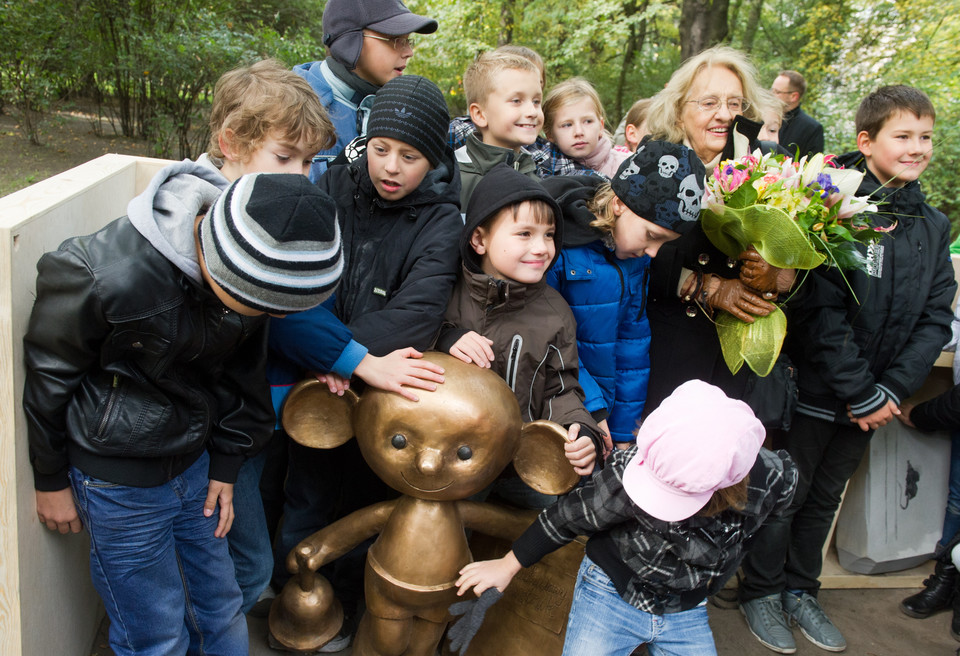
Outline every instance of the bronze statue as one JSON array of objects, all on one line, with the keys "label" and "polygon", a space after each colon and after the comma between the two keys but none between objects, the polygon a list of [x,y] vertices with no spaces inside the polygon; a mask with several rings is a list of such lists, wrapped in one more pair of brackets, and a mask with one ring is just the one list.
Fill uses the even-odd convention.
[{"label": "bronze statue", "polygon": [[343,615],[330,587],[317,570],[371,536],[380,535],[368,551],[365,578],[366,611],[360,623],[352,654],[359,656],[433,656],[450,616],[447,608],[457,599],[454,584],[462,567],[472,561],[465,528],[512,541],[531,523],[537,513],[516,511],[494,505],[462,500],[486,488],[511,461],[524,482],[546,494],[562,494],[579,480],[562,452],[567,432],[560,426],[544,420],[523,425],[515,395],[496,374],[440,353],[429,353],[425,357],[445,368],[445,382],[433,392],[419,391],[420,401],[415,403],[395,394],[369,388],[358,398],[350,392],[342,398],[330,394],[325,385],[306,380],[292,391],[284,407],[282,419],[287,432],[300,443],[325,449],[340,445],[355,434],[365,459],[376,474],[404,496],[369,506],[331,524],[302,541],[287,557],[288,570],[295,574],[271,607],[269,625],[272,637],[293,650],[316,650],[338,632]]}]

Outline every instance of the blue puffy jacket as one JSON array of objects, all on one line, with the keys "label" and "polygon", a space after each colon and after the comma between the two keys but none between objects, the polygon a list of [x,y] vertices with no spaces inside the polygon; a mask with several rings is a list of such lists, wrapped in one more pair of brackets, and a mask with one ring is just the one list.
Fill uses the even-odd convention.
[{"label": "blue puffy jacket", "polygon": [[564,249],[548,275],[548,283],[559,291],[571,307],[577,323],[577,342],[580,360],[580,383],[586,395],[586,408],[593,413],[606,407],[609,413],[608,424],[614,442],[631,442],[644,407],[650,366],[649,352],[651,335],[645,311],[645,303],[649,262],[649,257],[620,260],[598,240],[585,245]]}]

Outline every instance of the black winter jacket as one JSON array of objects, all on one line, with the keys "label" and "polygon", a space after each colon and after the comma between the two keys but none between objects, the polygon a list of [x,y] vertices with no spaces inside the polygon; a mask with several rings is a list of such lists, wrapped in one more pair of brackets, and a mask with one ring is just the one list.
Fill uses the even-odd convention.
[{"label": "black winter jacket", "polygon": [[[740,262],[726,255],[711,243],[698,221],[678,239],[665,243],[651,263],[647,306],[646,310],[651,330],[650,362],[651,366],[644,412],[647,417],[679,385],[690,380],[699,379],[717,386],[732,398],[743,398],[751,381],[752,374],[747,367],[742,367],[736,375],[732,374],[723,359],[716,327],[711,317],[695,301],[685,302],[677,294],[685,270],[717,275],[727,279],[739,277]],[[751,152],[758,147],[762,152],[779,151],[777,144],[757,140],[761,125],[738,115],[721,159],[733,158],[742,151]],[[743,142],[735,147],[734,139]]]},{"label": "black winter jacket", "polygon": [[[877,244],[861,248],[868,260],[869,275],[861,271],[841,271],[824,265],[813,271],[804,284],[812,287],[791,316],[785,346],[799,370],[800,401],[797,412],[842,424],[848,424],[847,403],[856,417],[866,416],[882,407],[889,399],[899,404],[919,388],[951,334],[951,303],[957,286],[949,253],[950,225],[945,215],[926,204],[917,180],[901,188],[883,187],[868,169],[857,195],[868,195],[880,208],[874,224],[896,227]],[[842,165],[866,170],[862,155],[855,152],[838,158]]]},{"label": "black winter jacket", "polygon": [[[420,350],[429,348],[439,330],[459,266],[458,241],[462,225],[459,209],[460,179],[452,151],[448,147],[439,165],[430,171],[417,189],[399,201],[384,201],[377,193],[368,173],[366,153],[350,164],[333,166],[318,180],[318,185],[335,199],[343,238],[344,274],[336,293],[335,314],[351,329],[354,339],[378,357],[397,349],[412,346]],[[297,322],[298,314],[284,320]]]},{"label": "black winter jacket", "polygon": [[824,135],[822,125],[806,113],[798,106],[785,114],[779,134],[779,142],[791,157],[810,155],[823,152],[824,148]]},{"label": "black winter jacket", "polygon": [[211,455],[210,478],[232,484],[245,457],[256,452],[271,435],[274,417],[264,373],[267,331],[264,317],[244,317],[226,308],[211,291],[182,272],[146,240],[127,218],[118,219],[93,235],[67,240],[58,251],[45,254],[38,264],[37,298],[24,341],[26,376],[24,400],[36,490],[53,491],[69,487],[67,472],[71,464],[93,477],[123,485],[149,487],[161,484],[186,470],[208,448]]}]

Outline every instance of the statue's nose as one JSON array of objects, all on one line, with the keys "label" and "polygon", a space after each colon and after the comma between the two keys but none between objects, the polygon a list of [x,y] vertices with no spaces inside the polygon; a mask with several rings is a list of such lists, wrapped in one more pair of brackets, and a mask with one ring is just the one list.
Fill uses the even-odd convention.
[{"label": "statue's nose", "polygon": [[424,449],[419,455],[417,465],[419,471],[426,475],[432,475],[437,473],[440,469],[442,465],[442,458],[439,451],[431,449]]}]

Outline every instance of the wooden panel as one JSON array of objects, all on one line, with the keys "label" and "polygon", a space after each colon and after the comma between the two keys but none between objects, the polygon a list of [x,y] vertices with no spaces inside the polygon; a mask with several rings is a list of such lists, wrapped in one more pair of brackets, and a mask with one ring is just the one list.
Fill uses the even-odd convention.
[{"label": "wooden panel", "polygon": [[21,404],[23,380],[22,339],[33,303],[37,261],[42,253],[56,248],[66,237],[93,232],[126,212],[126,204],[167,161],[116,155],[107,155],[0,199],[0,397],[0,551],[0,654],[47,654],[87,656],[96,627],[99,600],[89,581],[86,534],[65,536],[51,533],[36,520],[32,475]]}]

